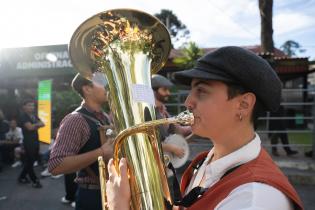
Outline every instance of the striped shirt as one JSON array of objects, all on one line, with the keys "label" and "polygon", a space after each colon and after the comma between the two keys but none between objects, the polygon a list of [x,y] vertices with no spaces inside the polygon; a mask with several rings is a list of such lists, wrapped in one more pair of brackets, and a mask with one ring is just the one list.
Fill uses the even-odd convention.
[{"label": "striped shirt", "polygon": [[[50,158],[48,164],[48,170],[51,171],[58,166],[62,162],[65,157],[77,155],[82,147],[86,144],[90,136],[90,128],[85,118],[78,112],[74,112],[67,115],[62,121],[59,128],[57,135],[56,140],[50,154]],[[87,175],[89,176],[82,178],[76,178],[76,182],[82,184],[98,184],[99,182],[98,178]],[[96,116],[102,115],[103,118],[106,118],[105,114],[98,113]],[[83,105],[89,112],[93,112],[84,105]]]}]

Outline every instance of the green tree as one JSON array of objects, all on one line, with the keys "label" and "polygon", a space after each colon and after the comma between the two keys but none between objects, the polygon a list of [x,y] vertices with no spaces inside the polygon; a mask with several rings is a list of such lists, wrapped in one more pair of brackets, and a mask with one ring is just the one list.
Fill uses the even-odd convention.
[{"label": "green tree", "polygon": [[[52,97],[52,115],[53,127],[58,127],[60,123],[65,116],[73,111],[81,104],[82,100],[78,94],[74,91],[70,89],[70,90],[57,91],[53,92]],[[109,108],[108,104],[104,104],[103,109],[104,111],[109,112]]]},{"label": "green tree", "polygon": [[160,13],[155,14],[156,17],[163,22],[168,29],[171,36],[172,40],[173,43],[180,42],[186,42],[189,38],[190,33],[186,26],[181,22],[178,18],[171,10],[163,9],[162,9]]},{"label": "green tree", "polygon": [[301,49],[301,45],[297,42],[292,40],[289,40],[285,42],[280,46],[280,48],[287,56],[291,57],[296,55],[296,51],[303,52],[305,52],[305,49]]},{"label": "green tree", "polygon": [[176,58],[173,60],[174,64],[182,68],[191,68],[194,66],[195,66],[197,59],[201,57],[204,53],[204,51],[197,46],[196,43],[192,42],[189,42],[189,43],[182,48],[181,47],[181,52],[183,56],[181,57]]},{"label": "green tree", "polygon": [[67,114],[74,110],[75,108],[76,107],[80,105],[82,99],[78,96],[78,94],[71,90],[65,90],[63,91],[59,91],[53,92],[52,109],[53,115],[53,127],[57,127],[65,116]]}]

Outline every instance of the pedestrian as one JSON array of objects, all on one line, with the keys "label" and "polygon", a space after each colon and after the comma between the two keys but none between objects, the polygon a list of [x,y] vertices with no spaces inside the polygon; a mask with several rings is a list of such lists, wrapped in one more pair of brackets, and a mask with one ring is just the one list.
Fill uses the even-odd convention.
[{"label": "pedestrian", "polygon": [[5,135],[8,131],[9,129],[9,125],[5,118],[5,117],[1,109],[0,110],[0,172],[2,171],[2,162],[6,162],[6,155],[4,149],[2,149],[3,147],[1,145],[4,144],[5,144]]},{"label": "pedestrian", "polygon": [[38,129],[46,125],[36,116],[35,111],[35,104],[32,99],[28,99],[23,102],[22,106],[23,111],[20,117],[20,123],[22,130],[23,136],[24,136],[23,140],[24,156],[24,163],[23,168],[18,178],[18,183],[25,184],[30,182],[27,176],[28,175],[32,182],[32,187],[37,188],[41,188],[42,186],[39,180],[34,171],[34,162],[38,159],[39,153],[39,146],[40,148],[39,142]]},{"label": "pedestrian", "polygon": [[10,123],[10,128],[8,132],[5,134],[7,143],[6,152],[8,153],[9,161],[10,162],[11,162],[15,161],[12,166],[17,166],[15,165],[21,164],[20,157],[16,151],[18,151],[21,146],[23,142],[23,135],[22,130],[21,128],[17,126],[17,120],[15,119],[11,119],[9,125]]},{"label": "pedestrian", "polygon": [[[289,140],[288,135],[286,129],[287,127],[285,121],[282,119],[272,119],[271,121],[270,119],[269,129],[273,132],[269,134],[272,148],[272,155],[275,156],[279,156],[278,150],[277,147],[278,141],[280,138],[283,148],[288,156],[290,156],[294,155],[298,153],[296,150],[292,150],[289,144]],[[276,117],[280,118],[285,116],[284,109],[281,105],[280,108],[275,112],[271,112],[270,116],[272,117]]]},{"label": "pedestrian", "polygon": [[[173,85],[173,83],[165,77],[161,75],[156,74],[151,77],[151,85],[154,92],[155,100],[155,107],[156,119],[162,119],[171,117],[165,105],[168,101],[171,94],[170,89]],[[167,125],[162,125],[158,127],[159,135],[162,145],[163,151],[171,153],[178,157],[183,157],[185,154],[185,150],[182,148],[174,144],[168,144],[164,141],[171,135],[176,133],[183,136],[187,136],[191,134],[191,130],[190,126],[183,126],[172,124]]]}]

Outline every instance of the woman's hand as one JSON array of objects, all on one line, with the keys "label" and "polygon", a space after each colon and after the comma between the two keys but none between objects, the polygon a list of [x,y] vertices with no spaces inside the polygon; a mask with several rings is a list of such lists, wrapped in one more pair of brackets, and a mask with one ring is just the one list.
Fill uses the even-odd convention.
[{"label": "woman's hand", "polygon": [[108,169],[109,179],[106,184],[106,194],[107,198],[108,206],[110,210],[129,210],[130,208],[130,202],[131,196],[130,187],[128,179],[127,166],[127,162],[125,158],[121,158],[119,165],[120,175],[118,175],[113,162],[113,158],[112,160],[111,158],[108,164]]}]

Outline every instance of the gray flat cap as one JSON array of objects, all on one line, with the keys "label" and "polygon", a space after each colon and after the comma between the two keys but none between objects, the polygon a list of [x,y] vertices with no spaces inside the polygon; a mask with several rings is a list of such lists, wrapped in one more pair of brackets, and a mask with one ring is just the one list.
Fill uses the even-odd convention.
[{"label": "gray flat cap", "polygon": [[245,88],[254,93],[263,104],[266,110],[271,111],[276,111],[280,105],[281,95],[281,82],[279,78],[267,61],[248,50],[239,47],[229,46],[220,48],[212,52],[207,54],[199,59],[196,65],[193,69],[175,73],[175,78],[178,82],[186,85],[190,85],[192,79],[213,80],[237,84]]},{"label": "gray flat cap", "polygon": [[155,75],[152,75],[151,80],[151,85],[153,89],[161,87],[165,87],[169,88],[173,86],[173,83],[165,77],[161,75],[157,74],[153,74]]}]

